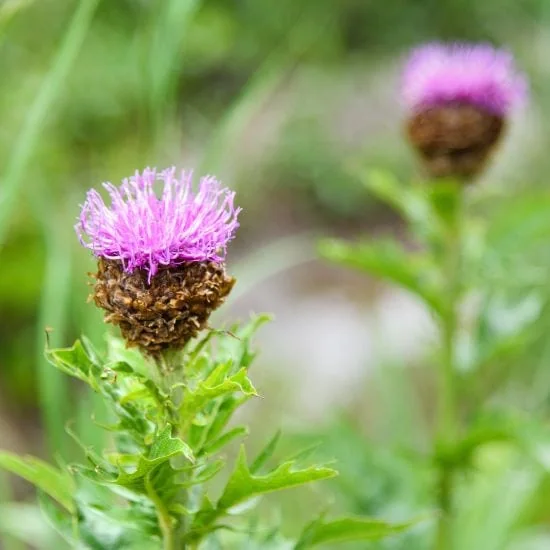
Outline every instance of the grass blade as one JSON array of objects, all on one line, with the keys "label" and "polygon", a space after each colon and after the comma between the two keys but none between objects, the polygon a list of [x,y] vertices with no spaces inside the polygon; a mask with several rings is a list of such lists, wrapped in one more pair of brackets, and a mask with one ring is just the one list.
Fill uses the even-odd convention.
[{"label": "grass blade", "polygon": [[193,21],[193,17],[200,5],[200,0],[167,0],[158,9],[157,15],[153,32],[153,36],[149,51],[148,76],[150,80],[150,94],[149,98],[152,117],[155,124],[159,125],[163,119],[163,108],[169,104],[166,100],[173,88],[179,73],[177,69],[182,62],[183,54],[182,44],[185,39],[187,26]]},{"label": "grass blade", "polygon": [[54,216],[55,209],[44,199],[32,201],[34,208],[42,222],[47,254],[36,336],[36,363],[39,386],[39,401],[45,430],[48,449],[51,455],[58,454],[67,457],[66,449],[70,441],[66,436],[64,427],[68,419],[69,395],[68,379],[64,374],[54,368],[44,359],[45,327],[53,327],[53,332],[50,337],[53,345],[67,344],[63,339],[66,330],[68,309],[71,287],[71,248],[68,242],[69,233],[63,216]]},{"label": "grass blade", "polygon": [[0,199],[0,245],[4,241],[11,211],[16,201],[25,170],[32,156],[39,138],[45,126],[47,118],[53,105],[58,98],[73,63],[76,58],[85,37],[99,0],[81,0],[74,15],[49,72],[46,76],[37,94],[34,102],[30,107],[21,132],[16,139],[14,147],[2,179]]}]

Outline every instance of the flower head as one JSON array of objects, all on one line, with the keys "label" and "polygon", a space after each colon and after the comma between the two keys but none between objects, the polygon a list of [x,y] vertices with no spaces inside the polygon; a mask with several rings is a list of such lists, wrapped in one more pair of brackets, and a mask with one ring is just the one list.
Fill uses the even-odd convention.
[{"label": "flower head", "polygon": [[105,321],[119,326],[128,346],[137,346],[148,355],[157,355],[167,350],[181,348],[201,330],[207,328],[210,314],[224,303],[236,280],[225,272],[224,259],[228,242],[232,239],[238,226],[237,217],[241,209],[234,207],[234,194],[209,175],[201,179],[197,192],[192,191],[192,173],[182,172],[179,179],[173,168],[159,172],[148,168],[121,182],[120,188],[108,183],[103,184],[112,199],[109,207],[95,189],[89,191],[75,227],[81,243],[98,257],[98,269],[92,297],[96,305],[105,310]]},{"label": "flower head", "polygon": [[524,76],[516,69],[513,57],[509,52],[495,48],[488,44],[445,43],[434,43],[421,46],[413,50],[404,69],[402,81],[402,99],[406,106],[415,112],[427,107],[438,106],[451,103],[460,103],[478,107],[498,116],[505,116],[513,107],[524,99],[527,93],[527,82]]},{"label": "flower head", "polygon": [[111,199],[110,207],[105,203],[101,195],[94,189],[89,191],[75,228],[81,243],[98,257],[109,260],[119,260],[127,274],[139,269],[147,270],[149,283],[161,266],[174,266],[190,262],[221,262],[225,259],[226,248],[238,227],[237,219],[240,209],[234,206],[234,193],[221,185],[213,176],[201,177],[197,193],[192,190],[192,172],[183,172],[177,177],[175,167],[158,172],[154,169],[147,168],[143,172],[126,179],[117,187],[110,183],[103,184]]}]

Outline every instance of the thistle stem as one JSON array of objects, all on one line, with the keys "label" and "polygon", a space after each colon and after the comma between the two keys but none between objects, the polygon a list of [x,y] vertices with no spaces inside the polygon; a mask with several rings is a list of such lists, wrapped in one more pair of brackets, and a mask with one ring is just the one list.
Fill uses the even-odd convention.
[{"label": "thistle stem", "polygon": [[438,461],[437,501],[441,514],[438,521],[435,550],[447,550],[451,549],[454,484],[456,471],[453,461],[449,459],[449,453],[456,440],[459,430],[458,400],[456,382],[455,348],[457,331],[459,326],[459,307],[461,295],[461,238],[463,189],[461,186],[457,191],[456,211],[448,228],[449,232],[444,251],[444,275],[448,284],[447,307],[441,326],[441,363],[438,370],[438,423],[436,443],[436,450]]},{"label": "thistle stem", "polygon": [[[161,353],[157,360],[157,365],[160,372],[161,382],[161,386],[166,394],[170,396],[171,405],[170,410],[170,421],[174,430],[173,436],[179,437],[185,439],[185,434],[182,430],[182,424],[179,417],[178,409],[183,399],[184,390],[181,386],[174,391],[174,385],[183,383],[185,378],[184,374],[183,357],[181,351],[167,350]],[[165,546],[165,550],[172,549],[185,550],[189,546],[183,540],[187,528],[185,517],[181,516],[179,522],[171,529],[170,536],[171,538],[170,547]],[[188,499],[188,489],[181,489],[176,498],[180,505],[186,506]],[[184,477],[183,471],[180,475],[182,482]]]},{"label": "thistle stem", "polygon": [[155,506],[157,511],[157,515],[159,522],[159,526],[162,534],[163,542],[163,550],[176,550],[172,518],[171,517],[162,500],[158,495],[149,479],[149,474],[145,478],[145,485],[148,496]]},{"label": "thistle stem", "polygon": [[448,322],[443,323],[443,355],[441,367],[439,371],[440,375],[439,386],[439,430],[437,442],[437,450],[444,453],[438,462],[439,468],[437,491],[438,506],[441,514],[438,522],[436,544],[435,549],[440,550],[449,550],[451,535],[451,522],[453,503],[453,486],[455,474],[454,465],[448,462],[446,454],[457,433],[457,418],[453,353],[454,349],[455,321],[454,311]]}]

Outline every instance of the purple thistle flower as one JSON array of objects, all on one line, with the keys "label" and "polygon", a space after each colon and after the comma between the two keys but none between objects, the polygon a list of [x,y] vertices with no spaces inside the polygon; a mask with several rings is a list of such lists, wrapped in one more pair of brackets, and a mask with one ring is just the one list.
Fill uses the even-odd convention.
[{"label": "purple thistle flower", "polygon": [[402,88],[402,99],[406,106],[415,112],[423,108],[451,103],[469,104],[483,109],[498,116],[504,116],[527,96],[527,80],[516,68],[513,57],[509,52],[497,49],[488,44],[445,43],[432,43],[418,47],[411,52],[403,73]]},{"label": "purple thistle flower", "polygon": [[92,251],[96,257],[121,261],[125,271],[129,273],[137,269],[148,270],[148,282],[156,274],[160,266],[173,266],[188,262],[223,262],[228,244],[239,225],[237,219],[240,209],[234,206],[234,192],[224,187],[211,175],[200,179],[198,192],[194,192],[192,186],[192,172],[183,172],[178,180],[175,167],[158,172],[154,169],[146,168],[141,175],[137,170],[135,175],[124,180],[118,188],[110,183],[102,184],[111,197],[111,205],[107,206],[99,193],[92,188],[88,193],[75,228],[81,244]]}]

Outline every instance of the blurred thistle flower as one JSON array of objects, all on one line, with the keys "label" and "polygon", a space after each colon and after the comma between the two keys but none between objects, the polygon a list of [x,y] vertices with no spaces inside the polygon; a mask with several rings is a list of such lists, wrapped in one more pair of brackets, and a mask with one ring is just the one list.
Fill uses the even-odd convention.
[{"label": "blurred thistle flower", "polygon": [[136,345],[150,354],[181,347],[206,326],[211,312],[222,304],[235,282],[225,271],[224,262],[227,246],[238,227],[237,219],[240,209],[234,206],[234,194],[211,176],[201,178],[197,192],[193,192],[191,172],[182,172],[179,179],[174,168],[159,172],[148,168],[122,182],[118,188],[110,183],[103,184],[112,199],[109,207],[95,189],[90,190],[75,228],[81,244],[92,251],[99,259],[93,298],[96,304],[106,310],[106,321],[119,325],[129,346]]},{"label": "blurred thistle flower", "polygon": [[404,68],[401,93],[403,102],[409,111],[407,130],[410,141],[421,155],[429,175],[435,177],[458,177],[468,179],[479,173],[502,134],[506,118],[515,106],[524,101],[527,95],[527,80],[516,69],[512,55],[506,51],[497,49],[487,44],[434,43],[422,46],[412,51]]}]

